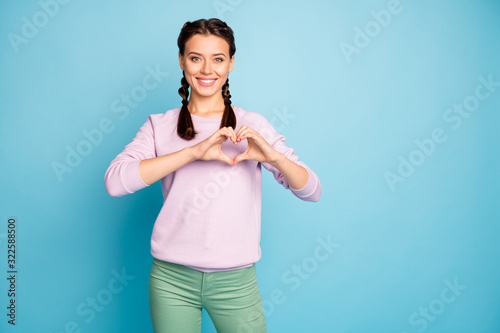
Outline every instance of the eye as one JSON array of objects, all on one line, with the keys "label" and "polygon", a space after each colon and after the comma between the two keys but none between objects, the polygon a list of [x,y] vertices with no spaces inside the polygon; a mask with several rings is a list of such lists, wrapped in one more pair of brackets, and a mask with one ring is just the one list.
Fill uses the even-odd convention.
[{"label": "eye", "polygon": [[214,60],[217,62],[222,62],[225,60],[222,58],[215,58]]},{"label": "eye", "polygon": [[198,61],[199,59],[199,57],[194,56],[190,58],[192,59],[190,60],[194,61]]}]

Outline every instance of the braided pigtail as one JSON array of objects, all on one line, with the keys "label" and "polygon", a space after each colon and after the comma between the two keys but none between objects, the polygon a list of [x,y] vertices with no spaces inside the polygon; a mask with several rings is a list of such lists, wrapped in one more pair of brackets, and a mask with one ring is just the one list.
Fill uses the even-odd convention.
[{"label": "braided pigtail", "polygon": [[179,95],[183,98],[182,103],[182,107],[179,114],[177,128],[177,132],[180,137],[186,140],[190,140],[194,138],[197,133],[194,129],[194,126],[192,120],[191,115],[188,109],[189,85],[186,79],[183,70],[183,76],[181,80],[181,87],[178,91]]},{"label": "braided pigtail", "polygon": [[235,131],[236,127],[236,117],[233,109],[231,106],[231,95],[229,91],[229,80],[228,78],[222,88],[222,95],[224,100],[225,108],[222,118],[220,126],[220,128],[225,127],[232,127]]}]

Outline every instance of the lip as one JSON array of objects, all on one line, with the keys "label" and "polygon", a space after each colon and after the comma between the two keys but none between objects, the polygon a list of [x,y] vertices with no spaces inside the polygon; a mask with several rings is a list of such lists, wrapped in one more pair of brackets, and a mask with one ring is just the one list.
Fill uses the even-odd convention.
[{"label": "lip", "polygon": [[[217,80],[217,78],[196,78],[198,82],[201,86],[208,87],[210,87],[214,85]],[[202,82],[201,80],[213,80],[213,82],[209,83]]]}]

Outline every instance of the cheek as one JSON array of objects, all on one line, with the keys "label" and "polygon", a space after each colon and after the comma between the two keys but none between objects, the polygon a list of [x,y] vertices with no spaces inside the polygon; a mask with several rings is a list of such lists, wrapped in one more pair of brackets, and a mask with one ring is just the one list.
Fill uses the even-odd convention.
[{"label": "cheek", "polygon": [[229,72],[229,66],[225,64],[223,65],[218,66],[215,70],[219,76],[227,76]]},{"label": "cheek", "polygon": [[193,85],[193,81],[196,80],[195,77],[198,72],[194,66],[185,66],[184,68],[184,72],[186,79],[190,85]]},{"label": "cheek", "polygon": [[193,75],[199,71],[195,68],[197,67],[192,65],[187,65],[185,66],[184,67],[184,71],[186,75]]},{"label": "cheek", "polygon": [[202,66],[202,63],[200,62],[194,62],[189,59],[186,59],[184,63],[184,71],[187,73],[193,74],[198,73]]}]

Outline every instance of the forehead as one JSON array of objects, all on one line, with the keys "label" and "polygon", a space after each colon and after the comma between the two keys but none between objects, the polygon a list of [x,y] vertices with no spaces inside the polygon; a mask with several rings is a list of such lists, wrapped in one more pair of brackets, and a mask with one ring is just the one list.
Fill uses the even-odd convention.
[{"label": "forehead", "polygon": [[189,52],[195,52],[208,55],[219,53],[223,53],[229,56],[229,45],[223,38],[213,35],[205,35],[197,34],[190,38],[186,43],[185,48],[186,54],[189,54]]}]

